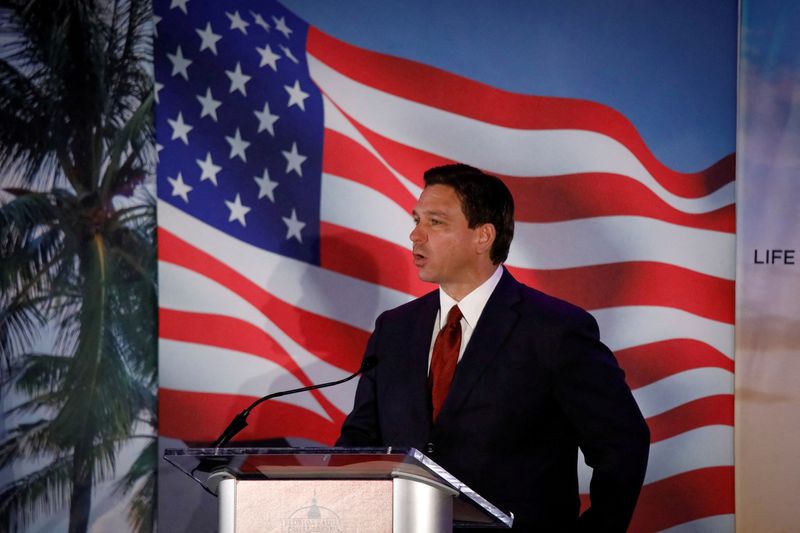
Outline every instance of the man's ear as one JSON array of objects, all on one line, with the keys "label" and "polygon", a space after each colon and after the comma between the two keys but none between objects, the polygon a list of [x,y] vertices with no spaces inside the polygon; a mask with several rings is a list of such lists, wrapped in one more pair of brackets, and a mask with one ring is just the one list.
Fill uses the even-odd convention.
[{"label": "man's ear", "polygon": [[489,254],[496,237],[496,230],[493,224],[489,223],[481,224],[477,229],[477,236],[476,251],[480,254]]}]

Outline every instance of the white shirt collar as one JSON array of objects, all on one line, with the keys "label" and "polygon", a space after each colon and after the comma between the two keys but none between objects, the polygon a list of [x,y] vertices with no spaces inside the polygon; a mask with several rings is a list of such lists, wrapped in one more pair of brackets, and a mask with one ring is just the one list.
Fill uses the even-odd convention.
[{"label": "white shirt collar", "polygon": [[498,266],[492,275],[478,287],[473,290],[459,301],[457,301],[451,297],[440,287],[439,290],[440,301],[439,328],[443,327],[447,316],[452,306],[458,305],[469,328],[474,328],[487,302],[502,276],[503,270],[502,266]]}]

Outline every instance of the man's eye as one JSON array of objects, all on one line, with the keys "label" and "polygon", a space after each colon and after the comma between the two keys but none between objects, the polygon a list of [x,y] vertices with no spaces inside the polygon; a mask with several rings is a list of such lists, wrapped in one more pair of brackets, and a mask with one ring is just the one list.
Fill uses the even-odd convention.
[{"label": "man's eye", "polygon": [[430,224],[433,225],[438,225],[442,222],[437,219],[431,219]]}]

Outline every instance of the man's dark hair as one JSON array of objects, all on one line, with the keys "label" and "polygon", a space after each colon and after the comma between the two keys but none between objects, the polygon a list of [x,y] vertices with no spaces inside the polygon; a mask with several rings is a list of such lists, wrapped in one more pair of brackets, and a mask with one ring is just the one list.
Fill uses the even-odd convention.
[{"label": "man's dark hair", "polygon": [[490,223],[495,227],[496,237],[490,252],[490,258],[494,264],[499,264],[507,258],[514,231],[514,200],[509,190],[499,178],[484,173],[478,169],[464,164],[450,164],[429,169],[424,174],[425,186],[438,185],[445,185],[453,188],[460,200],[462,209],[470,228],[474,228],[481,224]]}]

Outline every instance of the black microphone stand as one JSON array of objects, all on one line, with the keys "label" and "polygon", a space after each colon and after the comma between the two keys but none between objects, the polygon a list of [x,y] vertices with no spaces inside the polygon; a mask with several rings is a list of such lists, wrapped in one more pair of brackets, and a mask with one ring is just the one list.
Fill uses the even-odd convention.
[{"label": "black microphone stand", "polygon": [[216,448],[222,447],[241,431],[248,426],[247,419],[253,409],[265,401],[283,396],[332,386],[344,383],[373,368],[377,365],[377,357],[371,356],[364,359],[359,369],[351,375],[340,380],[283,391],[269,394],[258,399],[236,416],[218,438],[212,443],[211,447]]}]

